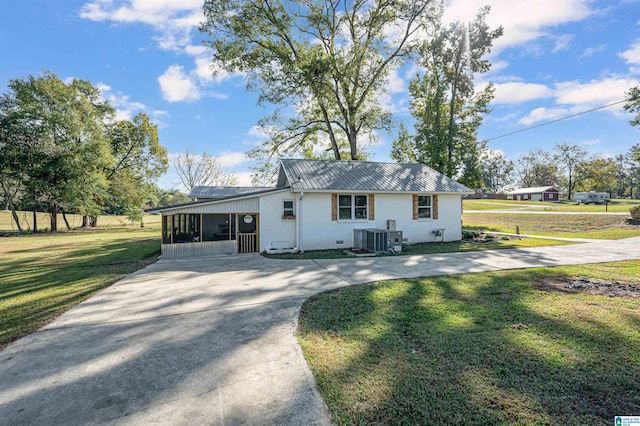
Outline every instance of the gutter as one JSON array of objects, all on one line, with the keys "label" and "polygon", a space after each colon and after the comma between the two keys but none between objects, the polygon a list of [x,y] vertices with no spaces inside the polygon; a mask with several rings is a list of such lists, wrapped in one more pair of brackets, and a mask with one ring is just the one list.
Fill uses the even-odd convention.
[{"label": "gutter", "polygon": [[299,251],[300,252],[304,252],[303,245],[303,240],[302,236],[303,232],[302,213],[302,203],[304,196],[304,192],[302,191],[298,200],[297,205],[297,216],[296,239],[296,245]]}]

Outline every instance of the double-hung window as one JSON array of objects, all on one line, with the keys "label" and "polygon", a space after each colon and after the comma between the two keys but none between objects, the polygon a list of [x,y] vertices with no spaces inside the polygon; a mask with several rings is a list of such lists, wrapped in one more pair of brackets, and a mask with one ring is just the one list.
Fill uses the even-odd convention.
[{"label": "double-hung window", "polygon": [[283,219],[293,219],[295,218],[294,205],[294,201],[292,200],[284,200],[283,203]]},{"label": "double-hung window", "polygon": [[367,195],[338,195],[338,219],[343,220],[363,219],[367,219],[368,197]]},{"label": "double-hung window", "polygon": [[417,199],[418,219],[432,219],[432,197],[429,195],[425,195],[423,196],[418,196]]}]

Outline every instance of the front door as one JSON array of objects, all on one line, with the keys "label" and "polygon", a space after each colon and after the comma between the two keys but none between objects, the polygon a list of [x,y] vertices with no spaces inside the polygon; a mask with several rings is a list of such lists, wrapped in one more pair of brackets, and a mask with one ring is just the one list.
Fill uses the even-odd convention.
[{"label": "front door", "polygon": [[250,253],[258,251],[257,230],[257,214],[238,214],[237,219],[238,223],[237,227],[238,231],[237,237],[238,243],[238,253]]}]

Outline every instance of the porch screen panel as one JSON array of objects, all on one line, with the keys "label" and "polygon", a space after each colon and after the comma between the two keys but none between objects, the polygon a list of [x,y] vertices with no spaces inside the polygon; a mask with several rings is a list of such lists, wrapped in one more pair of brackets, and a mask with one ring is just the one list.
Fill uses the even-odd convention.
[{"label": "porch screen panel", "polygon": [[170,244],[171,242],[171,227],[173,216],[162,216],[162,244]]},{"label": "porch screen panel", "polygon": [[188,243],[200,241],[200,214],[177,214],[173,216],[173,243]]},{"label": "porch screen panel", "polygon": [[234,215],[228,214],[202,214],[202,241],[222,241],[234,239],[232,235],[235,235],[235,219]]}]

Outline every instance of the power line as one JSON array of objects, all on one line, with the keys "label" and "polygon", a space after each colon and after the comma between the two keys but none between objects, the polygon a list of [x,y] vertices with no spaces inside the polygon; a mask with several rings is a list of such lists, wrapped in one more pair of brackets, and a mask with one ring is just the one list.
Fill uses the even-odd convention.
[{"label": "power line", "polygon": [[547,125],[575,117],[595,111],[613,106],[628,101],[628,98],[623,100],[619,101],[595,108],[578,113],[570,115],[529,127],[512,132],[498,136],[487,139],[484,141],[490,141],[509,136],[530,130]]}]

